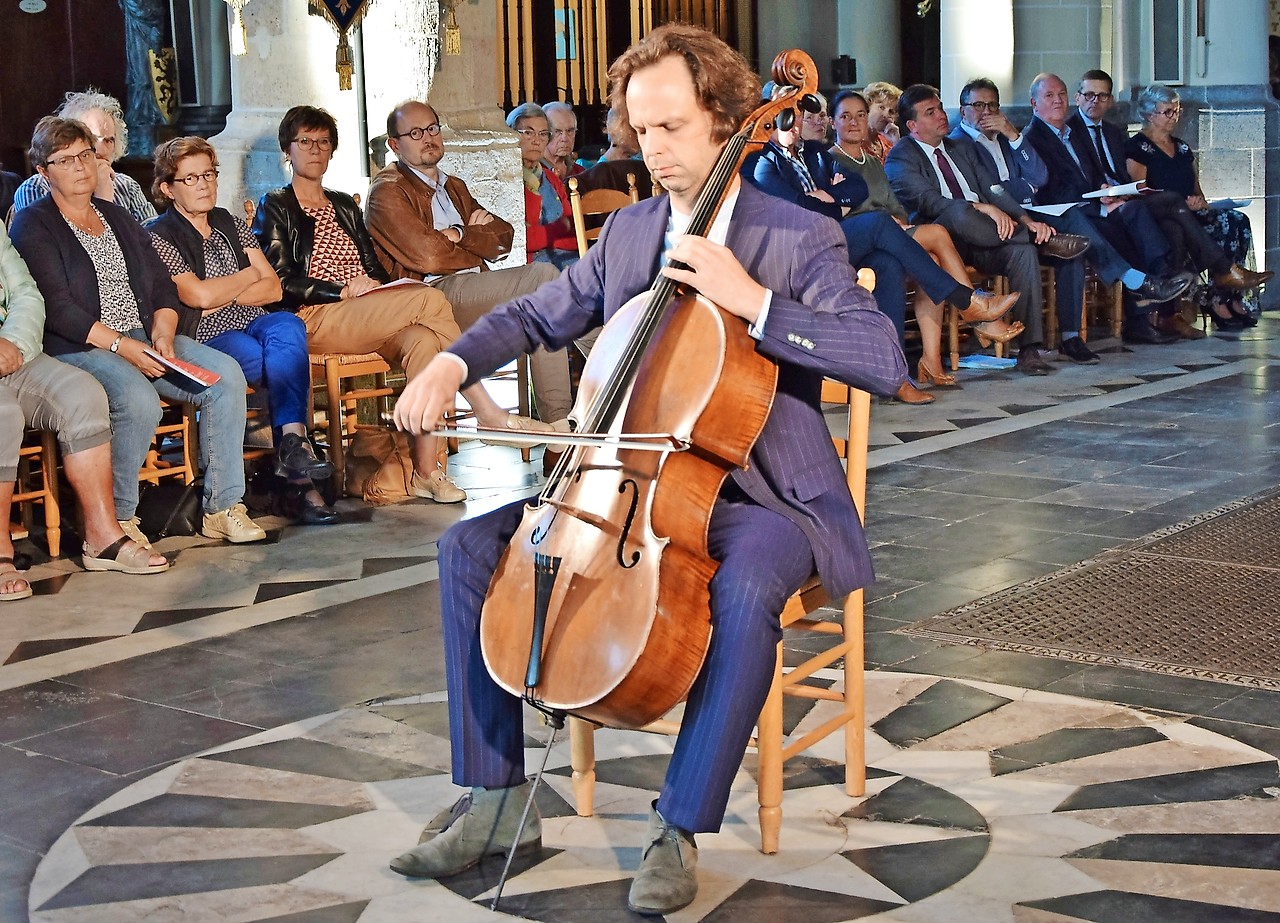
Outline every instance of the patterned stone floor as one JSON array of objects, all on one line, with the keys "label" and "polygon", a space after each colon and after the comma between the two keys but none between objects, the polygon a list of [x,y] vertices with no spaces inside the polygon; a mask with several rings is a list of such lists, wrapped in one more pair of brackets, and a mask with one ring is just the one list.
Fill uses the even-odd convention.
[{"label": "patterned stone floor", "polygon": [[[882,921],[1256,921],[1280,919],[1279,697],[1271,691],[957,645],[901,633],[903,627],[1274,485],[1280,472],[1277,320],[1246,335],[1131,351],[1103,342],[1103,364],[1030,380],[1011,373],[962,373],[962,387],[927,407],[874,406],[867,518],[879,579],[866,596],[871,771],[866,798],[844,796],[830,750],[797,764],[788,780],[782,853],[758,853],[749,756],[723,832],[702,839],[703,886],[698,902],[671,920]],[[626,881],[637,860],[644,810],[666,758],[665,739],[603,733],[597,817],[574,816],[559,752],[541,803],[548,820],[544,851],[517,870],[498,916],[485,909],[491,871],[446,884],[404,882],[385,863],[414,840],[423,821],[450,802],[433,543],[448,523],[519,495],[538,480],[510,449],[471,448],[459,456],[456,471],[474,497],[463,509],[418,502],[372,511],[347,501],[342,525],[298,530],[276,521],[271,544],[234,547],[192,539],[164,541],[177,566],[159,577],[83,574],[73,559],[48,562],[30,542],[37,597],[5,606],[0,650],[0,920],[371,920],[451,919],[622,920]]]}]

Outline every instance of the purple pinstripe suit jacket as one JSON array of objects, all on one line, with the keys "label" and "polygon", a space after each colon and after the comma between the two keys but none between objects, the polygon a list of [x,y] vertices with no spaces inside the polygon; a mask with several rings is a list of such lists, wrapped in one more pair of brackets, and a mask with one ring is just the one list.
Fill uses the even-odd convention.
[{"label": "purple pinstripe suit jacket", "polygon": [[[841,595],[869,583],[873,576],[865,539],[818,400],[824,375],[875,393],[892,394],[906,375],[906,364],[892,323],[876,309],[872,295],[856,285],[842,231],[835,221],[767,195],[744,183],[733,213],[727,244],[754,279],[774,293],[759,350],[779,364],[778,391],[767,423],[752,452],[750,466],[732,476],[750,497],[796,522],[810,540],[820,578],[832,593]],[[667,195],[614,212],[589,255],[534,293],[503,304],[471,326],[448,350],[467,361],[470,382],[538,345],[557,350],[608,319],[633,296],[649,289],[657,273],[670,212]]]}]

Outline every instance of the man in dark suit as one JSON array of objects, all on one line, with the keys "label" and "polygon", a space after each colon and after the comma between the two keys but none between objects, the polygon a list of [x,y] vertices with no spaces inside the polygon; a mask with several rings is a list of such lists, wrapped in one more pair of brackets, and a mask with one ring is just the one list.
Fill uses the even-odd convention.
[{"label": "man in dark suit", "polygon": [[997,177],[981,162],[972,143],[961,143],[947,137],[948,119],[935,87],[916,85],[906,88],[899,100],[899,122],[908,131],[889,153],[884,169],[895,193],[909,212],[912,223],[932,221],[946,227],[965,261],[983,271],[1005,275],[1020,295],[1012,316],[1024,324],[1017,361],[1018,371],[1033,375],[1046,375],[1051,369],[1039,353],[1043,338],[1042,296],[1037,247],[1048,256],[1074,261],[1088,248],[1088,241],[1073,235],[1056,236],[1055,228],[1031,218],[1011,197],[998,190]]},{"label": "man in dark suit", "polygon": [[[1215,285],[1238,290],[1254,288],[1266,281],[1270,275],[1248,270],[1234,263],[1209,235],[1197,217],[1191,212],[1182,196],[1170,189],[1144,196],[1143,201],[1151,211],[1170,244],[1173,266],[1176,271],[1188,266],[1211,273]],[[1103,120],[1114,106],[1113,83],[1107,71],[1087,70],[1081,79],[1075,98],[1076,107],[1069,124],[1089,139],[1104,181],[1109,184],[1123,184],[1131,182],[1125,151],[1127,135],[1123,128]],[[1185,337],[1186,321],[1169,324]]]},{"label": "man in dark suit", "polygon": [[[1105,198],[1082,203],[1064,214],[1061,220],[1077,222],[1094,243],[1090,260],[1106,284],[1122,281],[1126,289],[1124,338],[1129,342],[1155,344],[1170,343],[1179,335],[1157,329],[1151,322],[1152,305],[1169,304],[1183,293],[1193,280],[1189,275],[1169,276],[1173,268],[1167,241],[1144,200]],[[1066,84],[1055,75],[1044,73],[1034,78],[1030,94],[1034,117],[1024,134],[1049,168],[1046,182],[1036,195],[1040,204],[1083,202],[1082,197],[1107,185],[1085,131],[1069,122]]]},{"label": "man in dark suit", "polygon": [[[892,394],[907,373],[894,328],[855,281],[842,233],[833,221],[771,197],[732,177],[726,201],[706,237],[685,235],[696,199],[729,137],[759,102],[759,83],[745,61],[714,35],[694,26],[668,24],[653,31],[611,66],[612,102],[624,128],[636,133],[648,167],[669,193],[612,213],[597,244],[559,279],[488,313],[409,383],[395,410],[397,424],[415,433],[435,426],[459,387],[539,344],[555,350],[614,316],[629,299],[648,290],[663,256],[662,273],[728,310],[759,352],[778,363],[779,377],[775,400],[746,468],[733,471],[716,500],[708,535],[708,551],[720,565],[709,583],[712,635],[706,658],[691,691],[662,791],[651,812],[642,863],[628,896],[630,909],[647,914],[672,913],[697,894],[695,833],[719,829],[734,774],[770,685],[783,602],[815,569],[836,597],[866,584],[872,577],[866,542],[818,401],[822,376],[830,376],[878,393]],[[523,500],[455,526],[441,539],[439,560],[454,782],[472,787],[469,804],[447,828],[392,862],[392,869],[407,875],[439,879],[462,871],[513,842],[526,794],[521,701],[489,677],[479,647],[479,613],[494,570],[522,515]],[[515,847],[533,849],[541,840],[536,814]]]},{"label": "man in dark suit", "polygon": [[1000,109],[999,89],[994,82],[986,78],[976,78],[965,85],[960,92],[960,123],[948,136],[954,140],[970,139],[975,143],[979,155],[990,171],[995,174],[1007,193],[1023,206],[1033,204],[1035,192],[1047,180],[1047,168],[1034,149]]}]

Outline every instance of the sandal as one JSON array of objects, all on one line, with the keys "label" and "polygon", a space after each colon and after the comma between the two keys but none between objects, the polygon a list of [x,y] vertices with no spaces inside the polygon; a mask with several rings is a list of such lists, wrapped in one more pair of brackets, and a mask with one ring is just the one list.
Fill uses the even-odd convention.
[{"label": "sandal", "polygon": [[142,575],[160,573],[169,569],[171,563],[166,559],[159,566],[149,563],[153,553],[126,536],[122,536],[110,545],[95,553],[86,542],[83,546],[82,564],[87,571],[114,571],[131,575]]},{"label": "sandal", "polygon": [[33,595],[33,591],[28,581],[21,576],[12,557],[0,557],[0,585],[10,582],[20,582],[24,585],[24,589],[0,592],[0,601],[7,601],[27,598]]}]

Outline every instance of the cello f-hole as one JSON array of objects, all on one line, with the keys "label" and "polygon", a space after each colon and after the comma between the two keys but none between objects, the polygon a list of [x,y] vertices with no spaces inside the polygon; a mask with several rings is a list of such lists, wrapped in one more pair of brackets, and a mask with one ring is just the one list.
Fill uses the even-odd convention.
[{"label": "cello f-hole", "polygon": [[625,495],[630,488],[631,493],[630,502],[625,521],[622,528],[617,547],[617,561],[622,568],[627,569],[634,567],[639,563],[641,556],[639,551],[632,552],[630,563],[626,561],[625,546],[638,507],[639,487],[634,479],[628,478],[619,484],[618,492]]}]

